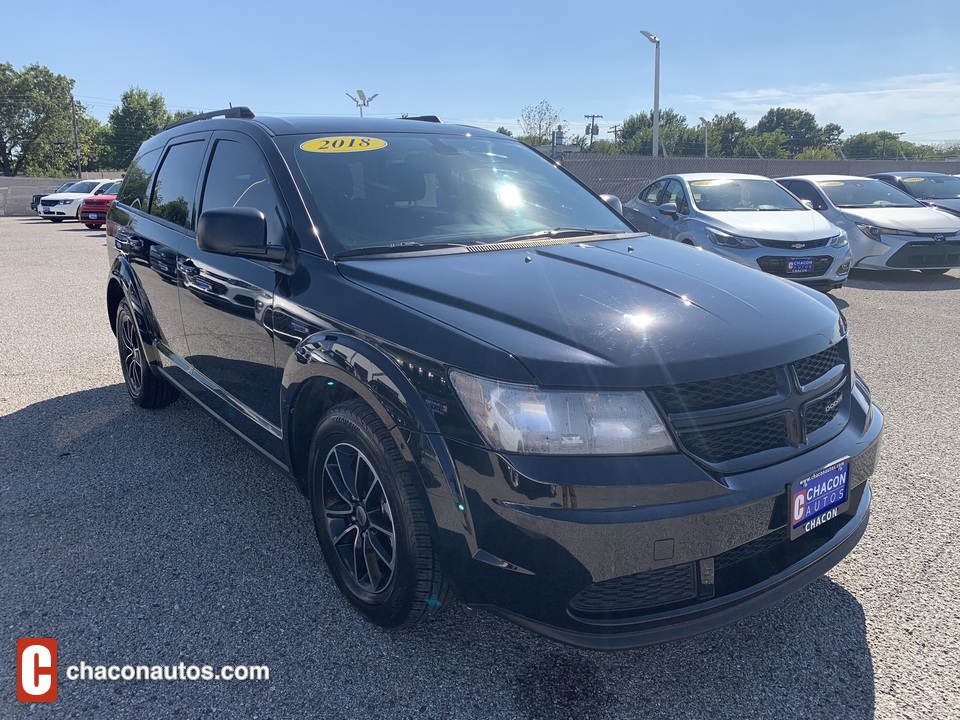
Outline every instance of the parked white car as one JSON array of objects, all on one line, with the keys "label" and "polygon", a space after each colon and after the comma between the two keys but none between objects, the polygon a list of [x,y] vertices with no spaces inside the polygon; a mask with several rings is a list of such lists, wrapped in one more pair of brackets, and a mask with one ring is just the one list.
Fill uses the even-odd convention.
[{"label": "parked white car", "polygon": [[41,197],[38,209],[40,216],[53,222],[58,223],[68,219],[74,219],[79,220],[79,208],[84,198],[101,193],[119,180],[116,179],[104,179],[102,180],[87,180],[78,182],[71,186],[68,191],[55,193]]},{"label": "parked white car", "polygon": [[766,176],[732,173],[689,173],[663,176],[649,185],[624,205],[624,215],[640,230],[707,250],[753,268],[826,291],[841,287],[847,276],[852,260],[845,233]]},{"label": "parked white car", "polygon": [[946,273],[950,268],[960,267],[960,217],[930,207],[886,182],[874,178],[840,175],[808,175],[779,178],[777,181],[797,196],[807,200],[827,219],[847,232],[853,254],[854,267],[868,269],[916,269],[928,273]]}]

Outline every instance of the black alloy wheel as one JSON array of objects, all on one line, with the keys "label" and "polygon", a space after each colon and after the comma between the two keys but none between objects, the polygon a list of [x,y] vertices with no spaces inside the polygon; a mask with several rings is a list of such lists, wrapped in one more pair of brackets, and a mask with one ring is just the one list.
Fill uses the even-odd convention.
[{"label": "black alloy wheel", "polygon": [[140,406],[149,409],[165,407],[174,401],[178,395],[177,390],[164,379],[157,376],[150,368],[145,357],[141,340],[134,317],[126,300],[122,300],[118,307],[115,326],[122,372],[126,389],[132,400]]},{"label": "black alloy wheel", "polygon": [[361,400],[351,400],[333,408],[318,426],[311,446],[308,484],[315,528],[326,562],[341,593],[369,620],[385,629],[411,625],[439,612],[450,593],[436,557],[426,517],[409,472],[392,437],[373,410]]}]

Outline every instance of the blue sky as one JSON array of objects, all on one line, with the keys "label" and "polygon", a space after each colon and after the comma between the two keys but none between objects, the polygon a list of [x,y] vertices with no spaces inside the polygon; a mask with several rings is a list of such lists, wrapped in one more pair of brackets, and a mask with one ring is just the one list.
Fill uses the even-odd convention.
[{"label": "blue sky", "polygon": [[[902,139],[920,143],[960,142],[960,1],[938,0],[916,3],[859,0],[786,2],[752,0],[670,3],[603,1],[430,2],[425,0],[346,2],[203,3],[168,0],[162,3],[72,4],[73,32],[66,32],[66,5],[40,12],[28,2],[16,1],[4,10],[5,32],[0,58],[18,69],[35,61],[75,80],[75,96],[104,122],[124,91],[134,85],[163,95],[169,109],[207,110],[246,104],[256,113],[354,115],[359,112],[345,93],[378,93],[365,115],[437,114],[446,121],[517,130],[521,109],[547,99],[576,132],[582,132],[584,114],[600,114],[601,138],[612,125],[653,106],[654,48],[639,32],[646,29],[661,37],[660,108],[672,107],[697,125],[697,118],[736,111],[752,125],[771,106],[797,107],[814,112],[819,123],[839,122],[847,136],[874,129],[905,133]],[[44,30],[43,13],[57,14],[56,23]]]}]

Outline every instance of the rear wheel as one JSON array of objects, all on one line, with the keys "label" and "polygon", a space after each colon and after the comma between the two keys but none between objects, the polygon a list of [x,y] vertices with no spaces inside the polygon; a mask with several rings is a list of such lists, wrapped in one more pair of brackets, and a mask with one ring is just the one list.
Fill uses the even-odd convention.
[{"label": "rear wheel", "polygon": [[392,438],[379,418],[363,401],[353,400],[334,407],[318,426],[311,444],[308,483],[313,518],[321,548],[338,588],[365,617],[381,627],[392,628],[415,624],[439,611],[450,594],[436,556],[425,515],[412,478]]},{"label": "rear wheel", "polygon": [[163,407],[173,402],[178,396],[177,390],[164,379],[154,374],[148,365],[134,317],[126,300],[122,300],[119,305],[116,317],[116,331],[120,360],[126,388],[132,400],[141,407],[151,409]]}]

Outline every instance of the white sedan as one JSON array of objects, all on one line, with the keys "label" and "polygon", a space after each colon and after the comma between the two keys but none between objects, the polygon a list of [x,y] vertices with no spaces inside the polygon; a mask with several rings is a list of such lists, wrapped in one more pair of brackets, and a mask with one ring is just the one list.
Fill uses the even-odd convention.
[{"label": "white sedan", "polygon": [[38,209],[40,216],[53,222],[58,223],[68,219],[79,219],[79,209],[84,198],[101,193],[118,180],[115,179],[105,179],[101,180],[87,180],[78,182],[71,186],[68,191],[55,193],[41,197]]},{"label": "white sedan", "polygon": [[853,266],[866,269],[915,269],[930,273],[946,273],[950,268],[960,267],[960,218],[930,207],[889,184],[878,179],[841,175],[807,175],[779,178],[778,182],[800,198],[807,200],[829,221],[846,231],[853,254]]}]

